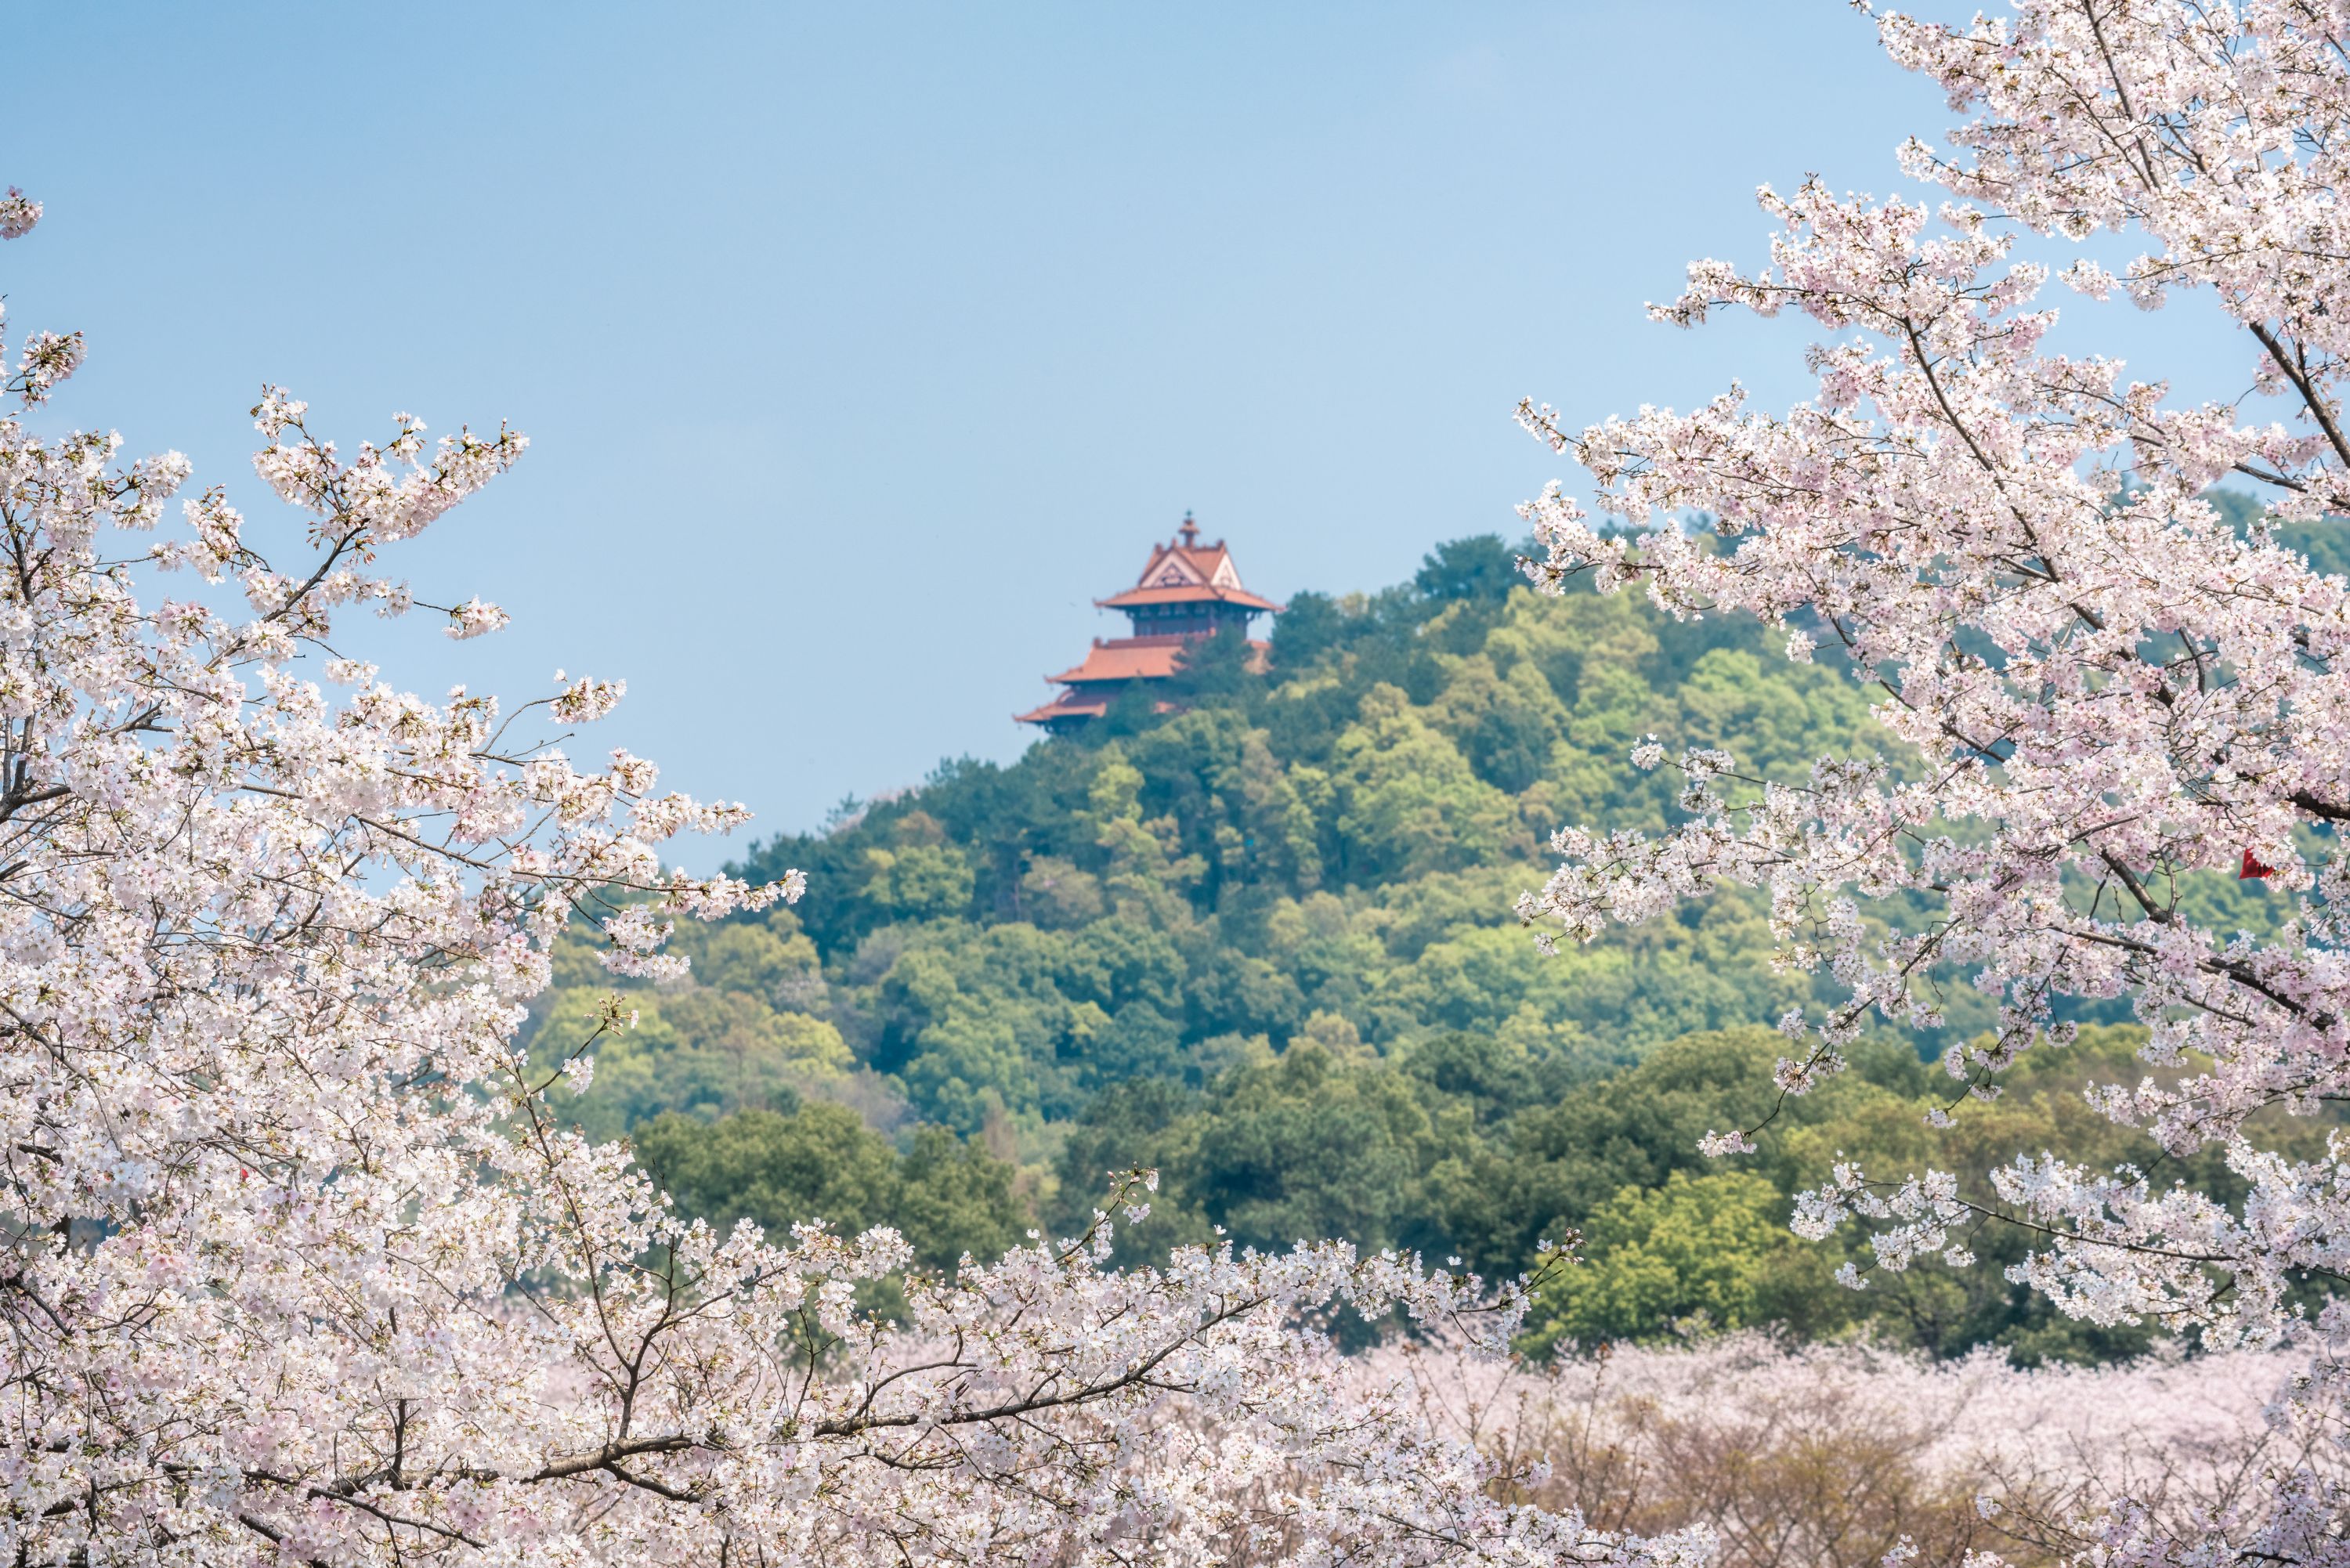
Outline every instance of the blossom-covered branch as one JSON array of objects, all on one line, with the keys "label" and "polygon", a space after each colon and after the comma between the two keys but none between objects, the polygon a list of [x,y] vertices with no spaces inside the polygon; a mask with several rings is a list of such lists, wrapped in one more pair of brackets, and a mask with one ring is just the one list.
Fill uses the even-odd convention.
[{"label": "blossom-covered branch", "polygon": [[[660,977],[683,967],[662,945],[674,927],[802,897],[796,870],[759,886],[663,868],[665,841],[743,823],[743,808],[658,791],[655,765],[623,750],[582,766],[560,744],[620,701],[619,683],[581,677],[514,710],[464,688],[429,702],[333,649],[337,616],[360,607],[397,617],[421,603],[375,566],[523,455],[516,432],[426,439],[413,417],[348,455],[313,431],[301,401],[272,387],[255,407],[261,479],[307,517],[307,553],[276,566],[221,487],[183,502],[181,526],[150,542],[192,469],[176,452],[123,465],[116,438],[0,422],[0,1559],[19,1563],[584,1563],[1208,1562],[1276,1551],[1322,1562],[1548,1563],[1692,1561],[1701,1534],[1644,1543],[1494,1497],[1503,1474],[1467,1444],[1430,1435],[1401,1392],[1364,1397],[1343,1381],[1315,1313],[1395,1311],[1503,1343],[1520,1294],[1333,1243],[1272,1256],[1191,1249],[1140,1272],[1108,1268],[1109,1219],[1076,1241],[923,1275],[894,1231],[846,1239],[811,1222],[785,1237],[681,1222],[619,1146],[567,1128],[544,1100],[589,1085],[596,1044],[629,1021],[616,998],[587,1037],[536,1060],[516,1040],[557,936],[578,918],[599,922],[613,971]],[[11,387],[35,405],[80,360],[81,339],[35,335]],[[439,611],[459,639],[497,630],[504,613],[473,597]],[[12,190],[0,205],[0,236],[30,231],[41,211]],[[903,1319],[876,1314],[859,1291],[902,1274]],[[191,597],[141,599],[158,572],[192,574]],[[1140,1178],[1112,1206],[1141,1210]]]},{"label": "blossom-covered branch", "polygon": [[[2020,1052],[2064,1044],[2070,1006],[2126,996],[2152,1034],[2145,1057],[2165,1075],[2099,1090],[2096,1103],[2178,1154],[2217,1144],[2251,1194],[2240,1206],[2045,1157],[2002,1172],[1997,1194],[2046,1244],[2017,1274],[2094,1322],[2155,1320],[2225,1339],[2264,1340],[2293,1328],[2309,1280],[2338,1277],[2350,1250],[2349,1144],[2304,1163],[2261,1153],[2243,1129],[2264,1106],[2304,1112],[2350,1093],[2350,868],[2334,832],[2350,815],[2350,585],[2276,542],[2273,530],[2350,511],[2350,441],[2340,401],[2350,336],[2350,255],[2341,244],[2350,42],[2338,10],[2270,0],[2023,0],[2010,17],[1952,29],[1887,13],[1877,25],[1892,58],[1935,79],[1967,119],[1942,151],[1912,140],[1904,167],[1950,193],[1939,206],[1837,195],[1817,181],[1761,197],[1779,230],[1762,269],[1703,260],[1658,318],[1693,327],[1725,307],[1809,317],[1817,395],[1779,416],[1758,412],[1736,389],[1692,412],[1649,410],[1576,432],[1529,403],[1523,422],[1587,471],[1607,530],[1555,485],[1525,510],[1545,551],[1529,570],[1551,588],[1587,574],[1605,590],[1637,585],[1674,614],[1747,612],[1786,628],[1791,658],[1827,646],[1871,690],[1899,756],[1822,759],[1807,781],[1723,784],[1731,759],[1690,756],[1685,824],[1665,836],[1561,831],[1562,867],[1520,910],[1580,940],[1726,881],[1766,890],[1784,965],[1830,974],[1846,999],[1821,1017],[1790,1014],[1782,1090],[1802,1094],[1875,1018],[1932,1028],[1958,977],[2001,999],[1998,1029],[1947,1059],[1966,1094],[1988,1096]],[[2051,347],[2050,268],[2019,248],[2108,232],[2137,235],[2148,249],[2119,275],[2082,258],[2060,278],[2092,299],[2121,292],[2150,309],[2178,291],[2205,294],[2241,327],[2249,383],[2282,406],[2176,405],[2162,381]],[[1856,1212],[1891,1222],[1877,1239],[1880,1266],[1970,1256],[1951,1227],[1972,1210],[1940,1173],[1885,1181],[1847,1168],[1806,1203],[1799,1225],[1818,1232]],[[2259,875],[2293,900],[2293,917],[2270,938],[2204,929],[2181,903],[2183,877]],[[2241,533],[2205,498],[2222,481],[2261,486],[2266,509]],[[1708,1139],[1717,1154],[1750,1148],[1751,1127]],[[2338,1399],[2343,1368],[2323,1356],[2318,1386]],[[1712,534],[1657,524],[1700,514]]]}]

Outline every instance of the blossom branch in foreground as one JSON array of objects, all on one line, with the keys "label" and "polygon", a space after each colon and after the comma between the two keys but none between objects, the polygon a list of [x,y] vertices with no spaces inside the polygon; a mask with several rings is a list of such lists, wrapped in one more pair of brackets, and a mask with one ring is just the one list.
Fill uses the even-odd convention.
[{"label": "blossom branch in foreground", "polygon": [[[589,1563],[1202,1562],[1280,1552],[1325,1563],[1683,1563],[1704,1546],[1700,1534],[1645,1543],[1491,1496],[1498,1473],[1468,1445],[1430,1437],[1401,1394],[1360,1396],[1303,1315],[1336,1303],[1505,1338],[1520,1296],[1331,1244],[1270,1258],[1188,1249],[1150,1272],[1107,1269],[1108,1220],[1070,1249],[1027,1248],[947,1280],[910,1277],[902,1324],[861,1307],[858,1287],[910,1264],[899,1237],[683,1225],[617,1145],[594,1146],[554,1119],[541,1096],[591,1072],[588,1044],[535,1061],[515,1041],[557,935],[577,917],[600,919],[617,972],[670,974],[669,929],[802,895],[798,873],[763,887],[663,870],[662,842],[743,822],[742,808],[658,792],[654,765],[624,751],[582,767],[555,743],[620,701],[619,683],[581,678],[512,711],[468,689],[426,702],[331,649],[337,616],[357,606],[400,616],[418,602],[374,563],[506,470],[525,449],[512,431],[427,440],[412,417],[347,456],[312,430],[301,401],[269,388],[255,409],[261,478],[307,517],[309,553],[280,569],[218,488],[184,502],[184,528],[148,544],[191,466],[175,453],[121,466],[115,438],[0,423],[0,1560],[21,1563]],[[25,400],[51,392],[81,351],[44,336],[21,356]],[[145,605],[133,587],[151,571],[185,572],[222,590]],[[471,597],[439,614],[457,638],[496,630],[504,612]],[[0,205],[0,234],[22,234],[40,213],[14,192]]]},{"label": "blossom branch in foreground", "polygon": [[[1953,195],[1939,208],[1835,195],[1815,181],[1761,199],[1780,230],[1762,271],[1705,260],[1659,318],[1693,327],[1724,307],[1807,316],[1828,338],[1810,350],[1816,398],[1773,418],[1733,390],[1690,413],[1652,410],[1571,433],[1545,408],[1522,407],[1524,424],[1589,472],[1599,508],[1629,528],[1604,531],[1556,486],[1525,509],[1545,553],[1529,570],[1552,589],[1587,573],[1604,591],[1638,585],[1670,613],[1744,611],[1787,628],[1791,656],[1839,649],[1904,757],[1821,760],[1807,781],[1722,787],[1728,759],[1690,758],[1686,824],[1663,836],[1561,831],[1562,867],[1520,912],[1578,940],[1724,882],[1766,890],[1783,964],[1829,973],[1844,998],[1819,1021],[1792,1014],[1780,1088],[1793,1096],[1834,1071],[1868,1019],[1939,1026],[1944,984],[1957,973],[2002,1001],[1996,1031],[1947,1059],[1964,1094],[1989,1096],[2020,1052],[2065,1043],[2064,1006],[2126,996],[2152,1033],[2146,1058],[2170,1075],[2098,1090],[2099,1106],[2177,1154],[2218,1145],[2251,1194],[2240,1204],[2041,1158],[2000,1173],[1996,1193],[2046,1244],[2017,1274],[2085,1318],[2196,1327],[2214,1342],[2264,1342],[2296,1327],[2303,1286],[2339,1276],[2350,1249],[2350,1142],[2295,1163],[2255,1148],[2244,1127],[2264,1106],[2304,1112],[2350,1093],[2350,868],[2336,831],[2350,816],[2350,585],[2274,542],[2272,529],[2350,512],[2350,438],[2339,400],[2350,342],[2350,266],[2341,244],[2350,45],[2339,10],[2265,0],[2022,0],[2012,16],[1955,30],[1885,14],[1879,36],[1897,63],[1931,76],[1969,119],[1943,154],[1912,141],[1904,165]],[[2282,406],[2266,421],[2230,403],[2180,408],[2115,361],[2053,351],[2046,267],[2017,256],[2019,240],[2083,237],[2131,231],[2149,248],[2119,276],[2085,259],[2060,275],[2074,291],[2158,305],[2176,291],[2204,291],[2241,327],[2251,384]],[[1891,1222],[1876,1240],[1879,1267],[1969,1255],[1948,1233],[1965,1208],[1944,1173],[1883,1182],[1846,1168],[1804,1204],[1798,1225],[1817,1233],[1856,1213]],[[2259,869],[2294,903],[2293,918],[2266,940],[2201,928],[2181,902],[2182,877]],[[2314,1480],[2260,1552],[2283,1562],[2331,1561],[2340,1541],[2301,1527],[2350,1502]],[[2203,497],[2228,478],[2263,487],[2265,513],[2241,535]],[[2350,1370],[2324,1351],[2307,1396],[2350,1420]],[[2145,1546],[2153,1560],[2251,1539],[2214,1525],[2212,1542]],[[1711,519],[1718,541],[1648,524],[1695,513]],[[1751,1127],[1709,1137],[1712,1153],[1750,1147]],[[2317,1324],[2328,1345],[2350,1324],[2331,1305]]]}]

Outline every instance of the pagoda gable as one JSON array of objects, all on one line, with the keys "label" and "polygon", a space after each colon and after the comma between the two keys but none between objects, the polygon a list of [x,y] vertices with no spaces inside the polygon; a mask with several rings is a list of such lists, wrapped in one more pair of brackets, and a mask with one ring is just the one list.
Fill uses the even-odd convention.
[{"label": "pagoda gable", "polygon": [[1228,546],[1221,540],[1208,546],[1197,544],[1197,528],[1188,518],[1177,542],[1154,545],[1151,556],[1130,591],[1191,587],[1243,591],[1243,586]]},{"label": "pagoda gable", "polygon": [[1176,546],[1155,545],[1150,559],[1134,586],[1138,587],[1177,587],[1204,586],[1211,578],[1187,557],[1189,553]]}]

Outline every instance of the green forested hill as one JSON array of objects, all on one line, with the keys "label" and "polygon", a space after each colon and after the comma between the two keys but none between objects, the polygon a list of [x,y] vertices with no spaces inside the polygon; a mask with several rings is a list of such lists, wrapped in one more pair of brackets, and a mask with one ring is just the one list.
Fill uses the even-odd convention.
[{"label": "green forested hill", "polygon": [[[1842,1149],[1921,1159],[1936,1042],[1890,1039],[1748,1160],[1700,1162],[1695,1138],[1758,1108],[1776,1051],[1763,1025],[1812,997],[1810,977],[1774,972],[1759,901],[1720,893],[1665,921],[1542,959],[1510,909],[1549,868],[1544,840],[1560,824],[1660,828],[1673,818],[1676,774],[1631,769],[1626,755],[1641,736],[1730,751],[1748,772],[1800,779],[1818,754],[1885,750],[1864,689],[1836,664],[1793,664],[1752,622],[1667,618],[1636,596],[1546,597],[1526,588],[1501,539],[1442,545],[1411,582],[1372,596],[1300,594],[1276,623],[1268,674],[1211,641],[1191,670],[1075,737],[1041,741],[1013,765],[952,762],[902,795],[844,807],[828,831],[760,844],[742,868],[754,878],[803,867],[810,891],[797,909],[679,935],[693,974],[671,987],[615,986],[584,940],[564,950],[535,1027],[584,1039],[616,988],[639,1023],[603,1042],[578,1119],[603,1137],[637,1130],[640,1154],[688,1204],[715,1217],[898,1223],[933,1264],[997,1246],[1029,1224],[1081,1225],[1107,1169],[1148,1162],[1167,1173],[1158,1212],[1123,1243],[1130,1252],[1224,1231],[1257,1246],[1327,1233],[1462,1256],[1489,1272],[1526,1268],[1543,1239],[1581,1226],[1593,1260],[1544,1305],[1538,1338],[1665,1333],[1674,1322],[1784,1322],[1827,1333],[1869,1316],[1878,1332],[1947,1349],[1996,1338],[2029,1353],[2088,1354],[2115,1344],[2048,1321],[1989,1269],[1891,1280],[1864,1298],[1825,1286],[1838,1254],[1795,1244],[1783,1230],[1787,1196]],[[2074,1148],[2136,1153],[2119,1132],[2075,1126],[2077,1068],[2043,1077],[1970,1126],[2030,1140],[2061,1119]],[[1948,1010],[1952,1033],[1982,1028],[1990,1005],[1960,984]],[[2207,889],[2261,921],[2261,884]],[[2116,1065],[2126,1061],[2126,1032],[2094,1036]],[[2000,1158],[1994,1139],[1960,1161]]]},{"label": "green forested hill", "polygon": [[1641,734],[1731,748],[1765,770],[1800,774],[1821,748],[1874,748],[1863,692],[1829,667],[1789,665],[1751,627],[1666,620],[1633,597],[1544,598],[1522,586],[1499,539],[1447,545],[1411,585],[1367,598],[1301,596],[1274,628],[1272,675],[1260,679],[1211,657],[1166,717],[1144,696],[1080,738],[1043,742],[1015,765],[949,764],[920,790],[869,808],[845,831],[764,845],[749,870],[806,867],[813,888],[798,918],[824,966],[832,1016],[858,1060],[897,1081],[917,1114],[972,1132],[996,1116],[1029,1131],[1072,1116],[1105,1084],[1142,1076],[1201,1082],[1248,1052],[1305,1037],[1389,1056],[1442,1031],[1472,1031],[1584,1075],[1633,1061],[1650,1044],[1694,1030],[1776,1016],[1801,991],[1769,971],[1752,908],[1721,901],[1679,923],[1543,963],[1510,913],[1514,896],[1546,874],[1543,840],[1564,821],[1662,826],[1676,784],[1623,761]]}]

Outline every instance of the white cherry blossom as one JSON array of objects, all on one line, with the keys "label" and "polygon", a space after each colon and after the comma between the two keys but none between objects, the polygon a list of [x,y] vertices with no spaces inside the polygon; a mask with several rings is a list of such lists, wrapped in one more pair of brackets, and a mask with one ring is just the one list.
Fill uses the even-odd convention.
[{"label": "white cherry blossom", "polygon": [[[587,1087],[598,1039],[634,1022],[616,996],[588,1035],[518,1048],[515,1032],[570,922],[600,921],[615,971],[660,976],[684,967],[660,945],[679,919],[713,919],[803,896],[797,871],[763,887],[665,868],[662,844],[747,821],[742,806],[655,792],[656,767],[622,749],[584,766],[556,744],[619,703],[620,683],[582,677],[515,708],[465,687],[427,701],[333,647],[338,612],[402,613],[419,602],[375,565],[523,455],[515,432],[426,437],[411,416],[348,454],[313,431],[303,402],[274,387],[255,405],[261,479],[306,519],[309,552],[278,567],[220,488],[184,502],[182,530],[148,541],[191,469],[176,453],[125,465],[115,437],[0,421],[0,1560],[23,1563],[347,1564],[1306,1563],[1694,1564],[1706,1539],[1618,1540],[1503,1497],[1513,1478],[1463,1440],[1431,1435],[1405,1391],[1351,1383],[1312,1314],[1402,1312],[1501,1345],[1523,1293],[1326,1243],[1273,1257],[1186,1248],[1155,1270],[1110,1269],[1107,1218],[1083,1237],[905,1281],[902,1321],[868,1311],[858,1288],[910,1264],[900,1237],[686,1224],[632,1167],[628,1150],[568,1131],[546,1096]],[[20,393],[36,402],[80,355],[43,336],[26,348]],[[504,613],[474,597],[444,613],[455,636],[495,630]],[[159,567],[221,587],[180,599],[141,597]],[[27,231],[39,209],[10,192],[0,234]],[[1108,1190],[1139,1206],[1145,1179]]]},{"label": "white cherry blossom", "polygon": [[[2350,258],[2342,213],[2350,177],[2350,10],[2289,0],[2022,0],[2010,14],[1954,29],[1887,13],[1877,23],[1893,59],[1936,80],[1966,119],[1941,151],[1914,140],[1901,153],[1907,171],[1948,192],[1941,204],[1839,195],[1815,181],[1760,197],[1778,232],[1760,269],[1701,260],[1659,318],[1691,327],[1730,306],[1812,321],[1816,396],[1773,416],[1734,389],[1690,412],[1651,410],[1575,432],[1529,403],[1523,422],[1587,471],[1606,529],[1556,485],[1525,509],[1544,549],[1536,581],[1641,587],[1671,614],[1745,612],[1786,627],[1790,657],[1839,649],[1906,756],[1823,759],[1806,781],[1757,782],[1711,756],[1685,758],[1687,824],[1663,836],[1562,831],[1560,869],[1520,910],[1575,940],[1727,881],[1766,890],[1784,962],[1830,974],[1843,1001],[1789,1027],[1802,1042],[1779,1070],[1787,1095],[1816,1085],[1868,1021],[1939,1025],[1946,985],[1974,984],[2001,1001],[1995,1033],[1950,1054],[1956,1116],[2025,1050],[2060,1048],[2065,1004],[2126,997],[2153,1033],[2147,1058],[2170,1073],[2099,1090],[2095,1103],[2176,1153],[2219,1146],[2251,1195],[2234,1208],[2137,1170],[2095,1171],[2032,1150],[1976,1196],[1942,1173],[1838,1171],[1797,1208],[1799,1231],[1872,1220],[1877,1269],[1968,1262],[1962,1236],[1989,1211],[2039,1231],[2043,1248],[2016,1274],[2084,1318],[2193,1328],[2218,1345],[2316,1332],[2308,1399],[2350,1424],[2339,1305],[2302,1322],[2302,1285],[2350,1283],[2350,1141],[2304,1163],[2261,1152],[2243,1128],[2266,1106],[2304,1112],[2350,1094],[2350,585],[2274,542],[2275,527],[2350,513],[2350,439],[2339,399],[2350,352]],[[2151,371],[2054,350],[2047,267],[2023,253],[2106,232],[2146,245],[2121,274],[2084,259],[2063,274],[2072,289],[2157,306],[2175,292],[2200,292],[2242,327],[2247,401],[2181,407]],[[2334,1483],[2307,1477],[2278,1490],[2268,1522],[2214,1521],[2202,1538],[2116,1521],[2111,1562],[2345,1561]],[[2180,901],[2181,877],[2262,877],[2293,901],[2293,919],[2266,940],[2198,927]],[[2203,497],[2223,479],[2263,493],[2263,516],[2241,536]],[[1709,1152],[1738,1152],[1744,1135],[1712,1134]],[[1705,516],[1711,538],[1666,524]]]}]

